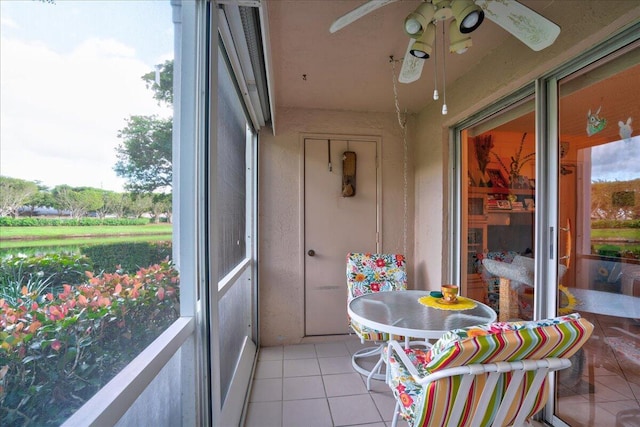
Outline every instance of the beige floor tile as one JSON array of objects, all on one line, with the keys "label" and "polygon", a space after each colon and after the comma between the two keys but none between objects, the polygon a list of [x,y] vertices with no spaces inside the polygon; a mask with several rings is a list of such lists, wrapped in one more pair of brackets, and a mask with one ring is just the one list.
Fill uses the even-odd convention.
[{"label": "beige floor tile", "polygon": [[244,426],[247,427],[282,427],[282,401],[277,402],[257,402],[249,403],[246,420]]},{"label": "beige floor tile", "polygon": [[627,399],[635,399],[632,389],[626,381],[624,377],[618,376],[604,376],[596,378],[596,394],[597,392],[597,387],[601,385],[605,386],[614,391],[622,395]]},{"label": "beige floor tile", "polygon": [[346,342],[330,342],[328,343],[319,343],[315,344],[316,353],[319,358],[329,357],[348,356],[350,355]]},{"label": "beige floor tile", "polygon": [[306,400],[296,400],[283,402],[282,427],[330,427],[334,425],[330,413],[327,399],[308,399]]},{"label": "beige floor tile", "polygon": [[285,378],[283,381],[283,385],[282,396],[283,400],[295,400],[317,398],[326,398],[322,377],[320,376],[309,376],[307,377],[297,377]]},{"label": "beige floor tile", "polygon": [[[386,383],[384,380],[376,380],[372,379],[370,383],[371,387],[370,392],[378,394],[387,394],[391,396],[392,392],[390,388]],[[361,378],[366,381],[366,380],[365,376]]]},{"label": "beige floor tile", "polygon": [[317,356],[314,344],[299,344],[297,345],[292,345],[284,346],[283,353],[284,359],[301,359],[316,358]]},{"label": "beige floor tile", "polygon": [[353,373],[354,371],[351,362],[351,356],[340,356],[338,357],[324,357],[318,359],[320,366],[321,374],[326,375],[344,373]]},{"label": "beige floor tile", "polygon": [[255,378],[259,379],[266,378],[283,378],[283,360],[267,360],[259,359],[256,367]]},{"label": "beige floor tile", "polygon": [[364,348],[366,348],[376,346],[376,344],[372,342],[368,342],[362,343],[359,339],[355,339],[352,341],[347,341],[347,347],[350,353],[351,354],[356,353],[355,352]]},{"label": "beige floor tile", "polygon": [[369,393],[361,395],[356,395],[340,397],[331,397],[328,399],[331,412],[335,426],[342,426],[358,424],[382,422],[382,418]]},{"label": "beige floor tile", "polygon": [[[374,427],[390,426],[395,404],[391,391],[384,381],[372,380],[370,393],[366,389],[366,378],[354,371],[351,365],[351,353],[365,347],[371,347],[373,343],[361,344],[355,335],[334,340],[313,340],[300,345],[267,347],[261,349],[255,375],[245,426],[249,427],[318,426],[341,426],[352,425]],[[577,393],[570,387],[565,387],[565,395],[559,398],[558,407],[560,418],[572,426],[640,426],[640,376],[628,371],[628,366],[619,362],[611,348],[604,344],[603,338],[614,327],[624,327],[609,318],[602,325],[597,325],[594,339],[585,349],[586,357],[580,383],[582,387]],[[373,357],[363,363],[371,368],[377,361],[377,357]],[[398,427],[406,427],[407,423],[399,418]],[[588,384],[594,384],[590,394]],[[593,369],[587,368],[590,362],[594,365]]]},{"label": "beige floor tile", "polygon": [[384,421],[391,421],[395,410],[396,400],[393,395],[389,394],[379,393],[370,393],[371,396],[376,406]]},{"label": "beige floor tile", "polygon": [[320,370],[319,366],[318,359],[312,358],[314,359],[294,359],[284,360],[284,377],[311,376],[320,375]]},{"label": "beige floor tile", "polygon": [[252,389],[250,397],[250,402],[283,401],[283,380],[280,378],[275,378],[273,379],[255,379],[252,385]]},{"label": "beige floor tile", "polygon": [[273,346],[271,347],[261,347],[259,355],[259,360],[283,360],[283,346]]},{"label": "beige floor tile", "polygon": [[323,376],[324,383],[327,397],[344,396],[360,394],[366,394],[367,392],[364,382],[362,380],[360,375],[356,373],[343,374],[327,375]]}]

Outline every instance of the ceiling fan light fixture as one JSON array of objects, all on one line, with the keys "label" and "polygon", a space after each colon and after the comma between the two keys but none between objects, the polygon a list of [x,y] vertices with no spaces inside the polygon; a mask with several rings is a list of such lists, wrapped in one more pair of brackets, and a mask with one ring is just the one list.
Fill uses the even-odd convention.
[{"label": "ceiling fan light fixture", "polygon": [[443,21],[448,19],[453,16],[453,12],[451,8],[451,0],[433,0],[433,5],[435,8],[435,12],[434,17],[436,20]]},{"label": "ceiling fan light fixture", "polygon": [[411,55],[423,59],[427,59],[431,56],[435,39],[435,26],[433,23],[429,23],[426,28],[422,35],[414,42],[410,50]]},{"label": "ceiling fan light fixture", "polygon": [[484,17],[484,13],[482,9],[471,0],[452,0],[451,5],[452,13],[455,19],[459,24],[459,31],[464,34],[471,32],[478,28],[483,21]]},{"label": "ceiling fan light fixture", "polygon": [[449,49],[450,53],[454,53],[461,54],[465,53],[472,45],[472,41],[470,36],[459,31],[459,27],[455,19],[450,22],[449,27]]},{"label": "ceiling fan light fixture", "polygon": [[423,34],[429,23],[433,20],[434,14],[434,8],[432,3],[421,3],[415,11],[409,14],[405,20],[404,27],[406,34],[413,38],[419,38]]}]

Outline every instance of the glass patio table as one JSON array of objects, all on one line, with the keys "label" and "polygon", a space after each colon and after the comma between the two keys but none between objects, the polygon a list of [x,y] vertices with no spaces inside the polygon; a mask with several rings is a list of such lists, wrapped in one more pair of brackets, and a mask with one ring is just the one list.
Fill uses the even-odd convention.
[{"label": "glass patio table", "polygon": [[483,303],[473,300],[476,305],[472,308],[459,310],[452,306],[438,308],[425,305],[419,302],[420,297],[429,296],[429,291],[419,290],[400,291],[382,292],[366,294],[355,298],[348,303],[348,313],[354,320],[367,327],[391,334],[400,335],[407,337],[407,346],[409,337],[422,339],[426,341],[439,339],[444,332],[454,329],[494,322],[498,319],[495,311]]}]

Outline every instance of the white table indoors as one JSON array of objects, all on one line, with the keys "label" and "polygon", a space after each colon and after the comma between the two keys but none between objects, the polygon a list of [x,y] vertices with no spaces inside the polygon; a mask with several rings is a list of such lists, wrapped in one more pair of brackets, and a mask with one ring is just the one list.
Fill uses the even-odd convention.
[{"label": "white table indoors", "polygon": [[640,319],[640,298],[628,295],[572,287],[567,289],[577,298],[578,302],[575,307],[575,311],[580,311],[611,316],[636,319]]}]

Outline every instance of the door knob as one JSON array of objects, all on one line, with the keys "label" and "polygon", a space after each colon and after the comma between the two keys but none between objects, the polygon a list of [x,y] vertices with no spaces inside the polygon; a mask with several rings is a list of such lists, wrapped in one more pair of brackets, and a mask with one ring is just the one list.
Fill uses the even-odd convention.
[{"label": "door knob", "polygon": [[312,249],[308,251],[308,255],[312,257],[315,256],[315,251]]}]

